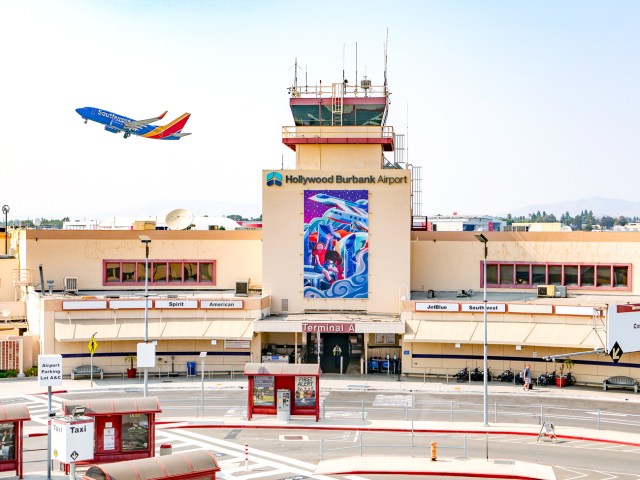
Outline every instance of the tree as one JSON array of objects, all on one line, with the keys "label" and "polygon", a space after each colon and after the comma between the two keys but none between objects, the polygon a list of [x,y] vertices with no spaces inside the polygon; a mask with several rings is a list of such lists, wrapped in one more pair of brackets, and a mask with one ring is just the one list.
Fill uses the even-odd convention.
[{"label": "tree", "polygon": [[606,216],[601,217],[599,223],[603,229],[610,229],[614,226],[615,220],[614,218],[604,215]]}]

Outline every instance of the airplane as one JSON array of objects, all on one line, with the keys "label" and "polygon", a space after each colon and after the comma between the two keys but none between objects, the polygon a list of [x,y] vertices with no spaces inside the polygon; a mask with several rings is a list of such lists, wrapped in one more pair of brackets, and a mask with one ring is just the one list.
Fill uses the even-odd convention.
[{"label": "airplane", "polygon": [[331,220],[342,224],[351,225],[351,228],[363,231],[368,231],[368,200],[362,199],[353,202],[330,195],[319,193],[308,199],[333,207],[327,210],[323,216]]},{"label": "airplane", "polygon": [[166,115],[166,111],[157,117],[141,120],[136,120],[126,117],[104,110],[92,107],[77,108],[76,111],[84,120],[85,125],[88,120],[105,125],[105,130],[114,133],[124,132],[125,139],[132,135],[135,135],[147,138],[165,140],[178,140],[183,137],[192,133],[183,133],[182,130],[190,117],[190,113],[185,113],[168,124],[163,126],[155,126],[150,124],[162,119]]}]

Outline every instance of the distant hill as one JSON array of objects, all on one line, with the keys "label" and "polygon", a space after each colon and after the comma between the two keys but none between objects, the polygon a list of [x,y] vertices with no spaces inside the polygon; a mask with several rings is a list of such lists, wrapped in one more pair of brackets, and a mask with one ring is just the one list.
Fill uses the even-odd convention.
[{"label": "distant hill", "polygon": [[535,204],[522,207],[510,212],[514,216],[526,216],[531,213],[540,212],[552,213],[558,217],[568,211],[570,215],[574,216],[584,210],[592,210],[595,217],[599,217],[606,215],[616,218],[621,215],[628,217],[640,216],[640,202],[636,202],[619,199],[612,199],[600,197],[593,197],[583,199],[543,204]]}]

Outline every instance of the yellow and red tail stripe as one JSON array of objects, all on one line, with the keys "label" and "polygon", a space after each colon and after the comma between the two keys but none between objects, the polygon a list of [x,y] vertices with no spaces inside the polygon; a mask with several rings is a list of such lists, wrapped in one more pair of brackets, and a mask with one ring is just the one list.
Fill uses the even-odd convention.
[{"label": "yellow and red tail stripe", "polygon": [[190,113],[185,113],[168,124],[164,126],[160,126],[141,136],[148,138],[157,138],[155,139],[164,138],[170,136],[179,131],[183,129],[190,116]]}]

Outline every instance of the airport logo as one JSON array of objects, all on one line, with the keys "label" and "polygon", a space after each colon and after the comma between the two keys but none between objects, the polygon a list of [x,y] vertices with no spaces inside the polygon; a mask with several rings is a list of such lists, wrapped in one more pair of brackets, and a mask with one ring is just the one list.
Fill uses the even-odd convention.
[{"label": "airport logo", "polygon": [[278,186],[282,186],[282,183],[283,177],[281,173],[273,171],[273,172],[268,173],[266,176],[266,182],[267,186],[271,186],[275,185]]}]

